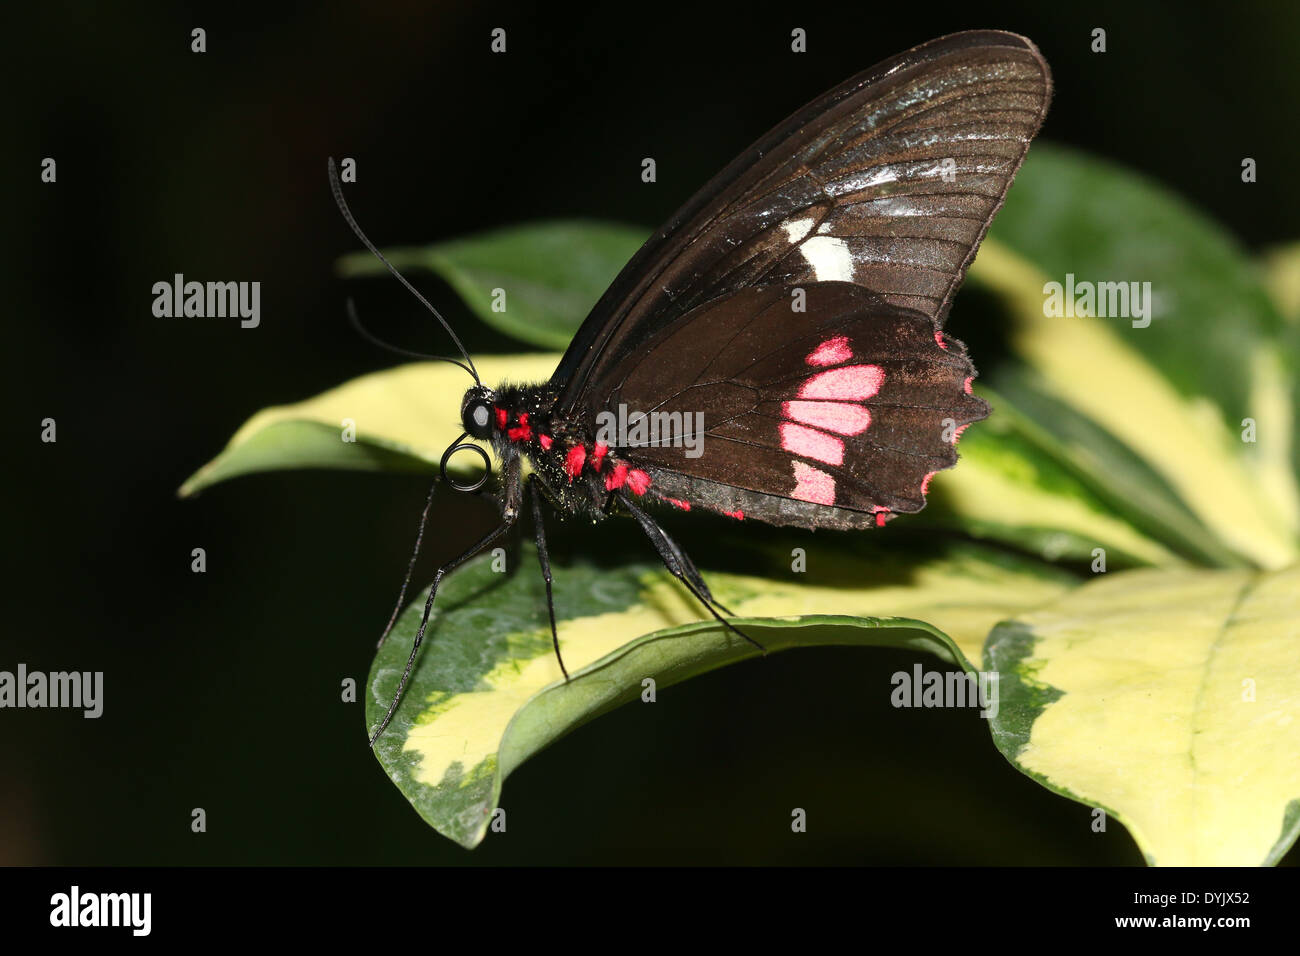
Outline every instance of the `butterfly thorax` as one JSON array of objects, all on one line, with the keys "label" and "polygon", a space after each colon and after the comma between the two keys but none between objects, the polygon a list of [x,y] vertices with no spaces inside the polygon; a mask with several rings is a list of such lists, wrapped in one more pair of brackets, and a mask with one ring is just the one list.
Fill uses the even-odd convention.
[{"label": "butterfly thorax", "polygon": [[467,390],[462,405],[462,420],[467,433],[489,442],[503,464],[519,457],[527,458],[553,503],[563,512],[589,515],[598,520],[608,515],[611,503],[620,491],[639,497],[645,494],[652,482],[648,473],[625,462],[616,451],[589,432],[580,419],[556,413],[557,394],[553,386],[543,385],[503,385],[494,390],[481,385]]}]

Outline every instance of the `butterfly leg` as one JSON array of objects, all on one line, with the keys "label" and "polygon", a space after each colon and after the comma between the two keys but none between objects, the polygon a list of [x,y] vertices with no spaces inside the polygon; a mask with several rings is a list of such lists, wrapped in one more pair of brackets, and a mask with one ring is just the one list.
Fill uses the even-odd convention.
[{"label": "butterfly leg", "polygon": [[703,604],[713,617],[727,628],[766,654],[766,647],[727,621],[714,607],[717,602],[713,600],[706,587],[701,590],[695,582],[703,583],[701,576],[691,561],[659,525],[645,512],[635,505],[624,495],[620,495],[620,500],[638,522],[656,550],[667,569]]},{"label": "butterfly leg", "polygon": [[[663,534],[663,539],[679,563],[683,572],[693,585],[704,597],[706,603],[711,604],[729,615],[733,615],[732,611],[715,599],[702,576],[689,557],[660,527],[659,531]],[[604,514],[610,514],[613,504],[619,497],[617,492],[610,492],[602,509]]]},{"label": "butterfly leg", "polygon": [[[655,545],[669,570],[679,577],[684,575],[685,580],[706,604],[716,607],[729,615],[733,613],[714,598],[702,576],[690,558],[659,524],[655,522],[642,510],[637,516],[639,522],[643,516],[645,520],[641,525]],[[647,527],[645,522],[649,522],[653,529],[653,534]],[[665,550],[670,554],[671,558],[663,556]]]},{"label": "butterfly leg", "polygon": [[435,574],[427,596],[420,625],[417,632],[397,690],[384,718],[371,737],[369,743],[371,749],[387,727],[400,703],[425,634],[438,588],[443,577],[476,555],[494,541],[513,527],[517,520],[521,502],[520,466],[518,458],[505,460],[503,467],[502,523],[486,535],[461,555],[439,568]]},{"label": "butterfly leg", "polygon": [[547,604],[555,654],[566,681],[571,679],[563,661],[559,645],[552,591],[552,575],[544,530],[541,494],[535,476],[531,476],[528,481],[528,485],[531,498],[534,519],[537,553],[546,590]]},{"label": "butterfly leg", "polygon": [[[423,538],[437,485],[436,479],[431,485],[420,519],[414,547],[395,607],[376,645],[376,649],[382,648],[394,625],[405,603],[405,598],[421,550]],[[492,497],[489,493],[485,491],[476,493],[481,496]]]},{"label": "butterfly leg", "polygon": [[382,648],[394,625],[404,605],[405,598],[418,558],[427,521],[437,484],[436,479],[430,488],[419,523],[415,544],[397,602],[385,628],[376,646],[377,649]]},{"label": "butterfly leg", "polygon": [[681,565],[683,572],[689,580],[701,594],[707,603],[712,605],[728,615],[734,616],[734,612],[715,599],[703,578],[691,559],[679,545],[664,532],[664,538],[665,542]]}]

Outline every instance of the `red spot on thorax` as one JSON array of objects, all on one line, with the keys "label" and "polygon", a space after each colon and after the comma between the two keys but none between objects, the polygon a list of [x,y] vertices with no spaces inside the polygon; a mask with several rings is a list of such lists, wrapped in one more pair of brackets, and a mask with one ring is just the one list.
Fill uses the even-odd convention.
[{"label": "red spot on thorax", "polygon": [[551,436],[544,434],[539,434],[538,439],[543,450],[548,450],[552,447],[553,441]]},{"label": "red spot on thorax", "polygon": [[506,409],[502,407],[495,407],[494,410],[498,429],[505,429],[508,422],[508,413]]},{"label": "red spot on thorax", "polygon": [[507,432],[508,438],[513,441],[528,440],[532,438],[532,430],[528,422],[529,415],[525,412],[520,414],[518,420],[519,424],[515,427],[510,428]]},{"label": "red spot on thorax", "polygon": [[586,456],[585,447],[578,445],[570,449],[566,455],[565,465],[565,469],[571,481],[579,475],[582,469]]},{"label": "red spot on thorax", "polygon": [[644,495],[651,485],[651,478],[645,471],[637,469],[628,472],[626,481],[628,486],[633,492],[639,496]]},{"label": "red spot on thorax", "polygon": [[602,466],[604,457],[608,451],[608,446],[600,442],[596,442],[594,446],[593,453],[591,457],[591,465],[594,470],[599,472]]},{"label": "red spot on thorax", "polygon": [[621,463],[617,463],[614,468],[613,472],[607,476],[605,483],[606,490],[612,491],[622,487],[627,479],[628,473],[628,468],[626,464]]}]

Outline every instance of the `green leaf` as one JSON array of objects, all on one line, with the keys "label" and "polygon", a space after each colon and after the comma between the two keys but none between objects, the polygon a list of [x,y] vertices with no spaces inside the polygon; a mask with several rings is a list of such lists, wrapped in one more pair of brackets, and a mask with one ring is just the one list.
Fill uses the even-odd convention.
[{"label": "green leaf", "polygon": [[1243,566],[1248,563],[1224,544],[1204,526],[1160,474],[1147,463],[1145,459],[1086,416],[1053,395],[1034,374],[1005,369],[999,377],[1001,386],[996,407],[1002,420],[992,426],[1010,430],[1041,455],[1045,455],[1089,490],[1096,510],[1125,522],[1198,563],[1221,566]]},{"label": "green leaf", "polygon": [[[1291,464],[1291,404],[1286,384],[1294,361],[1278,340],[1286,326],[1260,282],[1258,270],[1219,229],[1168,193],[1130,173],[1066,151],[1035,146],[972,269],[971,277],[1000,293],[1012,306],[1012,348],[1035,375],[1038,386],[1141,456],[1219,541],[1262,567],[1283,567],[1300,557],[1300,496]],[[1151,281],[1155,307],[1149,328],[1134,328],[1127,318],[1044,317],[1044,282],[1065,280],[1068,272],[1081,281]],[[1262,437],[1255,443],[1242,441],[1242,421],[1254,419]],[[1041,419],[1038,424],[1051,431],[1055,422]]]},{"label": "green leaf", "polygon": [[[578,220],[553,220],[502,229],[423,247],[385,250],[385,255],[400,269],[418,268],[433,271],[449,283],[483,322],[524,342],[551,349],[563,349],[597,300],[647,237],[646,229],[605,222]],[[339,260],[339,272],[346,277],[386,274],[383,264],[366,252],[350,254]],[[494,310],[494,293],[497,288],[505,291],[504,311]]]},{"label": "green leaf", "polygon": [[[496,807],[504,778],[528,757],[581,724],[642,694],[644,679],[653,678],[659,692],[672,683],[757,655],[756,648],[710,621],[701,622],[702,608],[655,562],[602,567],[586,560],[555,567],[555,605],[562,652],[573,680],[565,684],[552,650],[542,585],[532,549],[525,549],[517,573],[495,574],[488,554],[445,579],[409,688],[389,728],[375,746],[379,761],[418,812],[438,831],[469,848],[481,842]],[[927,556],[855,541],[826,544],[801,537],[796,544],[807,549],[807,574],[792,573],[789,545],[764,544],[762,576],[723,573],[705,559],[705,574],[715,595],[737,613],[736,623],[772,651],[822,644],[887,645],[927,649],[967,669],[992,625],[1004,617],[1055,599],[1076,580],[1039,564],[971,545],[951,544],[942,554]],[[425,603],[422,595],[409,605],[371,668],[366,714],[367,727],[378,726],[396,687]],[[614,546],[594,547],[585,539],[588,553],[608,552]]]},{"label": "green leaf", "polygon": [[1140,570],[1102,577],[1068,593],[1053,604],[998,625],[988,639],[984,667],[1000,673],[1000,710],[991,723],[995,740],[1013,764],[1051,789],[1091,806],[1100,807],[1128,828],[1150,863],[1165,865],[1256,865],[1277,863],[1300,833],[1300,567],[1280,571]]},{"label": "green leaf", "polygon": [[1090,487],[1088,471],[1071,468],[1067,457],[1001,396],[981,388],[978,393],[992,404],[994,414],[962,435],[959,466],[934,476],[926,509],[909,521],[917,525],[965,531],[975,537],[1013,544],[1048,561],[1069,560],[1092,563],[1102,548],[1108,569],[1145,564],[1177,566],[1186,562],[1154,538],[1143,534]]},{"label": "green leaf", "polygon": [[[442,362],[415,363],[360,377],[302,402],[260,410],[241,427],[220,454],[193,474],[178,491],[186,497],[214,484],[246,473],[289,468],[346,468],[364,470],[427,471],[435,469],[444,450],[462,433],[459,417],[460,400],[471,381],[461,369]],[[512,356],[482,356],[476,363],[485,381],[543,382],[549,378],[559,357],[543,353]],[[480,464],[470,452],[451,458],[449,471],[475,470]],[[354,422],[355,441],[344,441],[344,422]]]}]

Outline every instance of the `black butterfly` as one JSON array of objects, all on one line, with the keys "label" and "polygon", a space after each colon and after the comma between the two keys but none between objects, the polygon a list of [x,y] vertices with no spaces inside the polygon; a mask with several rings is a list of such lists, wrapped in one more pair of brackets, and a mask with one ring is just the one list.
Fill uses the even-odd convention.
[{"label": "black butterfly", "polygon": [[[448,325],[474,382],[460,408],[465,433],[442,456],[442,477],[451,454],[467,448],[489,457],[465,435],[489,441],[502,464],[501,525],[436,573],[399,690],[370,744],[386,729],[408,680],[442,577],[512,528],[530,497],[555,649],[559,653],[541,505],[598,518],[621,512],[636,519],[669,570],[731,630],[696,567],[650,514],[657,507],[716,512],[733,518],[809,528],[863,529],[923,508],[931,476],[955,464],[959,431],[988,415],[988,405],[970,393],[975,371],[962,344],[941,331],[952,300],[1046,113],[1052,90],[1048,66],[1031,41],[1010,33],[977,30],[939,38],[887,60],[813,101],[759,140],[696,194],[630,261],[587,317],[548,383],[494,389],[482,384],[467,353]],[[347,210],[331,159],[331,182],[337,202],[359,238],[378,256]],[[534,467],[525,491],[520,456]],[[386,636],[404,601],[405,583]]]}]

